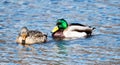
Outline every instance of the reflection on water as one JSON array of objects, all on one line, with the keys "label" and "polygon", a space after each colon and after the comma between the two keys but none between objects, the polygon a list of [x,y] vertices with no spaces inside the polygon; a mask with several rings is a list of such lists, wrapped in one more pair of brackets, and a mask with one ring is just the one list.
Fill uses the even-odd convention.
[{"label": "reflection on water", "polygon": [[[26,1],[22,0],[16,1],[18,0],[2,0],[0,3],[0,59],[0,64],[3,65],[17,65],[15,64],[22,65],[72,65],[95,65],[93,64],[100,65],[119,65],[120,63],[120,4],[119,0],[68,0],[45,0],[35,0],[37,1],[30,0],[26,0]],[[58,18],[64,18],[70,23],[76,22],[81,23],[86,25],[90,25],[96,28],[93,33],[93,36],[85,39],[81,39],[69,40],[59,41],[53,40],[50,33],[52,29],[55,25]],[[44,44],[36,44],[24,47],[16,43],[15,40],[17,36],[19,31],[23,26],[26,26],[31,29],[38,30],[39,30],[47,34],[48,34],[48,40],[49,41]]]}]

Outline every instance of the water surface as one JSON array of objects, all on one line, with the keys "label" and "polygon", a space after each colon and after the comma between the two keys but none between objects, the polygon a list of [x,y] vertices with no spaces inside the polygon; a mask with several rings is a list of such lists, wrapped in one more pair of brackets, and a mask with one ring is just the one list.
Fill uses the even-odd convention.
[{"label": "water surface", "polygon": [[[0,64],[3,65],[119,65],[120,63],[120,1],[118,0],[34,0],[1,0],[0,5],[0,59]],[[80,39],[61,41],[56,41],[52,39],[51,35],[51,31],[54,26],[55,26],[57,18],[58,20],[59,18],[63,18],[67,20],[69,24],[70,23],[79,23],[92,26],[97,28],[93,31],[93,36],[89,38],[84,39]],[[39,30],[43,32],[44,33],[48,34],[48,42],[41,44],[37,44],[31,45],[27,48],[17,44],[15,40],[19,32],[19,30],[24,26],[25,26],[33,30]],[[33,50],[30,49],[35,49]]]}]

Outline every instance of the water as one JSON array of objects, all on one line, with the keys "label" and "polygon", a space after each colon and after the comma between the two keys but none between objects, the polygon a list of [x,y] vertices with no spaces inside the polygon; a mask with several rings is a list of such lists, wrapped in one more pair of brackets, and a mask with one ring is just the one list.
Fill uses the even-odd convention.
[{"label": "water", "polygon": [[[0,59],[0,64],[3,65],[120,65],[120,1],[118,0],[34,0],[1,0],[0,5]],[[93,32],[93,36],[89,38],[84,39],[80,39],[63,41],[56,41],[52,39],[51,34],[50,32],[55,25],[56,24],[56,20],[60,18],[64,18],[69,22],[67,23],[72,23],[76,22],[92,26],[97,28]],[[30,45],[30,47],[25,47],[18,45],[15,41],[17,35],[21,27],[24,27],[22,26],[26,26],[30,29],[39,30],[43,32],[44,33],[48,34],[48,42],[42,44],[38,44]]]}]

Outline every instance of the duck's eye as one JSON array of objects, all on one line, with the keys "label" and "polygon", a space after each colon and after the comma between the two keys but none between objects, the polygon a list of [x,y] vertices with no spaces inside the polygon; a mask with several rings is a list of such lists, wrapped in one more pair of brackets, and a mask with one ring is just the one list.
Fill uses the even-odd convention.
[{"label": "duck's eye", "polygon": [[55,25],[61,25],[61,23],[59,22]]}]

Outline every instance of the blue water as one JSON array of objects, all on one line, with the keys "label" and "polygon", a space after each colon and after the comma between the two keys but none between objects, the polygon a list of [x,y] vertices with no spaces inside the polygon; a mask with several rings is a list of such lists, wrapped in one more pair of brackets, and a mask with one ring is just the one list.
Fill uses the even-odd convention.
[{"label": "blue water", "polygon": [[[120,1],[118,0],[1,0],[0,5],[0,59],[0,65],[120,65]],[[61,41],[56,41],[52,39],[51,35],[51,31],[54,26],[55,26],[57,18],[58,20],[59,18],[63,18],[67,20],[69,24],[70,23],[79,23],[92,26],[97,28],[93,31],[93,36],[89,38],[84,39],[80,39]],[[48,34],[48,42],[42,44],[38,44],[30,45],[30,47],[24,47],[16,43],[15,40],[22,26],[26,26],[30,29],[43,31],[41,32]]]}]

